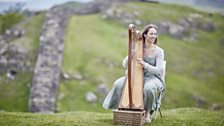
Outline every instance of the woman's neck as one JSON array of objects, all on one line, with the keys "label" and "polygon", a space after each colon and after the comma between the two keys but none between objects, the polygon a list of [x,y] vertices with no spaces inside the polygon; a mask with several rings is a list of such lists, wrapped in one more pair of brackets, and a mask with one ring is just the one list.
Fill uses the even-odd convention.
[{"label": "woman's neck", "polygon": [[152,43],[146,42],[145,44],[145,48],[147,49],[151,49],[150,48],[154,47],[154,44]]}]

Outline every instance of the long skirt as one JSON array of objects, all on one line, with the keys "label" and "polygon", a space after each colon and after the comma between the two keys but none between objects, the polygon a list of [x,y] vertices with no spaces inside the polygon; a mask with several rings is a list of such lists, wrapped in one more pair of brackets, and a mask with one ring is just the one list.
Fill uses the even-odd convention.
[{"label": "long skirt", "polygon": [[[162,81],[155,76],[150,76],[152,77],[144,77],[144,86],[143,91],[144,109],[147,111],[154,110],[157,108],[155,107],[160,107],[160,103],[157,102],[160,102],[157,97],[158,91],[161,91],[164,87]],[[103,103],[103,107],[106,109],[117,109],[119,105],[120,100],[122,93],[124,85],[125,77],[120,77],[122,78],[117,79],[114,84],[112,88],[108,94],[105,98]]]}]

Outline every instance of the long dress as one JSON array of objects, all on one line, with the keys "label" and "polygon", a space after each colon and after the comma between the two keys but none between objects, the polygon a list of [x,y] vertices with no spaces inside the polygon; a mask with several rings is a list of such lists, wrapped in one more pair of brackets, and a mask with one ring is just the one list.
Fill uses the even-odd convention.
[{"label": "long dress", "polygon": [[[144,86],[143,91],[144,109],[147,111],[154,110],[157,108],[155,107],[160,107],[160,101],[157,100],[157,92],[162,90],[166,87],[165,86],[162,76],[162,72],[164,56],[164,51],[160,47],[156,46],[156,55],[153,57],[144,57],[143,60],[146,64],[147,63],[145,67],[144,65]],[[103,107],[106,109],[117,109],[119,105],[119,104],[123,89],[124,86],[125,76],[116,80],[112,88],[108,94],[105,98],[103,103]],[[128,61],[127,56],[123,61],[123,66],[126,67],[127,67],[127,63]]]}]

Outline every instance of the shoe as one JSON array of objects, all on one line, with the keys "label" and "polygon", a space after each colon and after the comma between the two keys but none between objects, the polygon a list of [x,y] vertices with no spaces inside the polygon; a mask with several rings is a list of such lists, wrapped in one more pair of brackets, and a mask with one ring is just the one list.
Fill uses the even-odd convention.
[{"label": "shoe", "polygon": [[147,123],[151,123],[151,119],[150,114],[147,113],[145,119],[146,124]]}]

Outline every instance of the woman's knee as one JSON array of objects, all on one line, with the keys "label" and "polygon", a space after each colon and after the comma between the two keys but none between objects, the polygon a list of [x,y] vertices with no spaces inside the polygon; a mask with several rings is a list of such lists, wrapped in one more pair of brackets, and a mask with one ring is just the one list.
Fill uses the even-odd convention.
[{"label": "woman's knee", "polygon": [[122,77],[120,78],[115,81],[113,86],[117,89],[121,89],[123,87],[125,79],[125,77]]},{"label": "woman's knee", "polygon": [[144,88],[144,92],[147,93],[154,94],[156,92],[156,88],[153,84],[147,83],[149,84],[145,84]]}]

